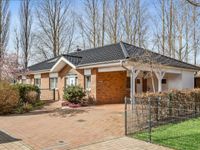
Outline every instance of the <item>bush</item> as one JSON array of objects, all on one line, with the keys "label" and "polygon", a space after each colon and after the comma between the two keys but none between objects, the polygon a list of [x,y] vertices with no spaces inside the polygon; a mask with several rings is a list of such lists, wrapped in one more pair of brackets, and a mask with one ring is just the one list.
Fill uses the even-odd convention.
[{"label": "bush", "polygon": [[[19,91],[20,98],[20,102],[23,103],[33,102],[35,99],[35,98],[38,99],[39,100],[40,91],[39,87],[35,86],[36,85],[21,84],[17,84],[13,86]],[[37,98],[36,97],[35,93],[34,95],[32,91],[36,92],[37,94]],[[32,98],[34,99],[29,99]]]},{"label": "bush", "polygon": [[25,98],[27,102],[31,104],[35,104],[38,99],[38,93],[35,91],[28,91],[30,92],[26,93]]},{"label": "bush", "polygon": [[73,86],[68,86],[68,87],[64,89],[64,94],[63,98],[71,103],[77,104],[81,103],[82,100],[85,95],[85,93],[81,87],[80,86],[76,86],[72,85]]},{"label": "bush", "polygon": [[28,112],[32,110],[33,110],[33,106],[31,104],[25,103],[21,105],[16,108],[15,113],[19,113],[20,114]]},{"label": "bush", "polygon": [[19,100],[19,95],[18,91],[14,88],[8,83],[0,81],[0,114],[6,114],[11,113],[14,109],[15,108],[18,106]]}]

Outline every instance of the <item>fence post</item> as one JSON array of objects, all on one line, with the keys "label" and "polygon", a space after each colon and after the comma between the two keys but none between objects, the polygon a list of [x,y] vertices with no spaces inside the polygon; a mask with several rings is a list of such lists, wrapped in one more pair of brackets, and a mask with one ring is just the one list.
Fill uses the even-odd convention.
[{"label": "fence post", "polygon": [[55,87],[53,90],[53,100],[55,100]]},{"label": "fence post", "polygon": [[125,135],[127,135],[127,98],[125,96]]},{"label": "fence post", "polygon": [[149,111],[148,122],[148,127],[149,139],[150,144],[151,142],[151,130],[152,126],[151,121],[151,100],[149,96],[148,98],[148,102],[149,108],[148,106]]},{"label": "fence post", "polygon": [[170,118],[172,115],[172,103],[171,105],[172,101],[172,93],[170,93],[169,96],[169,102],[168,106],[169,114]]}]

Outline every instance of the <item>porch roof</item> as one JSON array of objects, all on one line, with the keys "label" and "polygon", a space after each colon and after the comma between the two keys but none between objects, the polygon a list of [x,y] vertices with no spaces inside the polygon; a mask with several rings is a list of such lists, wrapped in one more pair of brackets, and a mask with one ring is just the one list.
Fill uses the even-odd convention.
[{"label": "porch roof", "polygon": [[200,67],[177,60],[145,49],[129,44],[123,42],[119,42],[119,43],[107,45],[102,47],[99,47],[71,53],[62,55],[56,57],[42,62],[31,66],[28,68],[30,71],[34,71],[34,72],[42,70],[51,70],[54,66],[59,60],[60,59],[64,57],[65,59],[75,66],[78,67],[82,66],[82,67],[95,64],[109,63],[111,62],[123,60],[134,59],[136,60],[142,58],[140,57],[146,53],[144,52],[148,52],[150,58],[156,62],[157,62],[164,65],[169,66],[180,68],[196,70],[200,70]]}]

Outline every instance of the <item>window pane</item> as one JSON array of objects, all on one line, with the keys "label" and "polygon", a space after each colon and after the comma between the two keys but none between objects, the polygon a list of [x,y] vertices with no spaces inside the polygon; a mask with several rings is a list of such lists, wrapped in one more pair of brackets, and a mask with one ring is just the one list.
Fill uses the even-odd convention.
[{"label": "window pane", "polygon": [[85,76],[85,88],[86,90],[90,90],[91,86],[91,76]]},{"label": "window pane", "polygon": [[50,89],[54,89],[57,88],[57,78],[50,78]]},{"label": "window pane", "polygon": [[39,87],[41,86],[41,79],[37,78],[35,79],[34,80],[34,84]]}]

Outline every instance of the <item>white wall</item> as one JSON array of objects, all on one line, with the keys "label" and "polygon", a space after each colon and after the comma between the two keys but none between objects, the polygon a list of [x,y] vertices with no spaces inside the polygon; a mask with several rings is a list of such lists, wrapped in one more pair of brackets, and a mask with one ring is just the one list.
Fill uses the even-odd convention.
[{"label": "white wall", "polygon": [[167,80],[168,89],[180,89],[178,90],[182,89],[182,75],[180,74],[168,74],[166,75],[167,77],[166,76]]},{"label": "white wall", "polygon": [[182,74],[182,89],[189,89],[194,88],[194,72],[183,71]]}]

